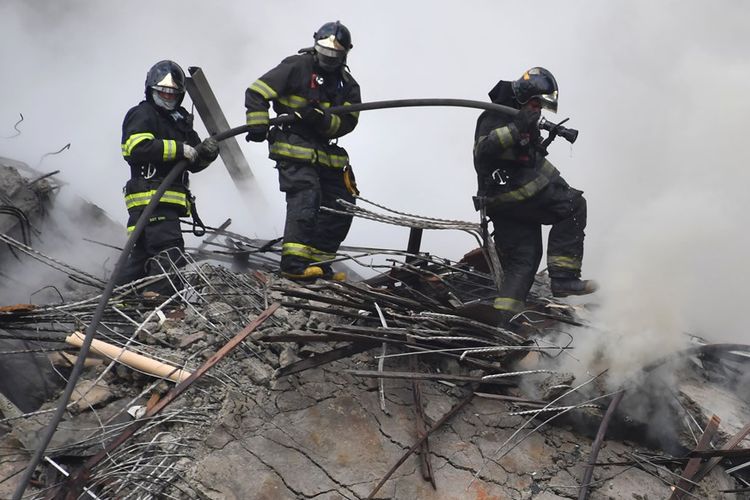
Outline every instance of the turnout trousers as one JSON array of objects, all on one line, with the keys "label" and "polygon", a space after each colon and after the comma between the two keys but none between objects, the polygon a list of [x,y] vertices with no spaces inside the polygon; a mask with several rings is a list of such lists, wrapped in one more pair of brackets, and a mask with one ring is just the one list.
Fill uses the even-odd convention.
[{"label": "turnout trousers", "polygon": [[[162,274],[172,268],[172,262],[179,267],[185,265],[184,252],[184,242],[181,230],[179,217],[180,209],[159,205],[151,216],[150,220],[137,240],[128,258],[125,268],[116,281],[117,286],[145,277]],[[147,286],[145,290],[159,293],[170,296],[174,290],[167,280],[161,280]],[[140,210],[130,212],[128,227],[134,227],[140,215]],[[175,286],[181,289],[181,283],[173,280]]]},{"label": "turnout trousers", "polygon": [[[342,210],[341,206],[336,203],[337,198],[353,203],[356,201],[346,188],[343,169],[321,166],[308,163],[280,161],[277,164],[280,190],[286,194],[286,215],[283,239],[281,267],[283,273],[300,274],[309,266],[316,263],[333,259],[342,241],[347,237],[352,221],[352,216],[320,211],[321,206]],[[330,272],[330,264],[321,264],[325,272]]]},{"label": "turnout trousers", "polygon": [[518,314],[525,306],[525,300],[532,285],[543,255],[542,234],[542,225],[552,225],[548,237],[547,257],[548,271],[551,278],[580,278],[587,210],[583,192],[570,187],[562,177],[557,177],[546,187],[532,198],[522,201],[490,205],[488,215],[493,224],[496,247],[504,275],[499,294],[495,301],[495,309]]}]

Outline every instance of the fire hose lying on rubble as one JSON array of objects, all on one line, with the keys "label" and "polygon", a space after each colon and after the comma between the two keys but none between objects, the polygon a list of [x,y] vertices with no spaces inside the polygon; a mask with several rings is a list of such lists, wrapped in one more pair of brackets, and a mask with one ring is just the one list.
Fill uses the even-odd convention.
[{"label": "fire hose lying on rubble", "polygon": [[[105,287],[82,340],[79,333],[76,340],[80,343],[80,351],[67,382],[62,398],[41,438],[38,446],[26,469],[12,498],[18,500],[22,497],[35,469],[42,460],[45,452],[63,416],[78,379],[83,371],[85,359],[90,351],[95,334],[107,304],[115,287],[115,281],[124,268],[129,255],[148,222],[159,201],[172,182],[180,176],[188,165],[188,160],[182,160],[175,164],[156,190],[149,203],[143,210],[134,228],[124,246],[110,278]],[[518,113],[518,109],[489,102],[459,99],[426,98],[424,99],[410,99],[390,100],[331,107],[327,110],[332,113],[345,113],[389,108],[442,106],[475,108],[498,112],[512,116]],[[567,119],[560,123],[555,123],[542,119],[538,126],[550,133],[549,140],[559,135],[572,144],[577,139],[578,131],[561,126]],[[215,134],[212,138],[220,141],[248,132],[248,126],[244,125]],[[271,125],[279,125],[292,122],[297,118],[292,115],[283,115],[269,121]],[[65,493],[61,488],[59,492]]]}]

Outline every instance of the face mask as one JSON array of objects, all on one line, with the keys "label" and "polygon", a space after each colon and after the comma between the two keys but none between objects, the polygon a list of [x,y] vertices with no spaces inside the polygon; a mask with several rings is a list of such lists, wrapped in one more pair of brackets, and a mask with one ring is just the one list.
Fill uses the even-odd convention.
[{"label": "face mask", "polygon": [[169,100],[162,98],[160,93],[156,90],[152,90],[152,97],[155,104],[160,107],[167,110],[172,111],[177,107],[179,99],[178,100],[177,95],[174,95],[174,98]]}]

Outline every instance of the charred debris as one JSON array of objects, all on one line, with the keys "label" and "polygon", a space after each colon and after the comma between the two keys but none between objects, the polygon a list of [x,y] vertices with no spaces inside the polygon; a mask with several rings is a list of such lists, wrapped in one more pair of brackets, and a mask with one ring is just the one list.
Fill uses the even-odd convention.
[{"label": "charred debris", "polygon": [[[32,262],[55,270],[47,286],[55,290],[56,299],[0,306],[0,450],[0,497],[11,497],[53,409],[64,403],[67,411],[30,482],[24,498],[589,498],[744,498],[750,486],[748,346],[705,344],[694,338],[689,348],[657,363],[644,366],[627,383],[612,388],[605,369],[578,379],[560,369],[562,358],[575,358],[575,332],[590,328],[586,308],[550,298],[542,272],[517,329],[495,327],[491,305],[496,280],[485,263],[479,225],[417,217],[368,203],[341,207],[360,217],[411,228],[408,250],[344,247],[338,261],[350,269],[350,281],[297,283],[281,279],[274,273],[280,249],[279,241],[251,239],[229,231],[230,222],[210,230],[199,246],[188,250],[188,267],[164,269],[175,294],[145,299],[139,291],[145,282],[120,287],[110,298],[83,374],[70,401],[59,401],[60,391],[75,359],[82,331],[90,320],[108,272],[80,269],[39,250],[44,219],[55,209],[56,178],[7,159],[0,160],[0,229],[3,289],[23,280],[23,268]],[[420,232],[435,229],[461,230],[476,236],[479,248],[457,263],[419,250]],[[85,207],[91,216],[107,219],[95,206]]]}]

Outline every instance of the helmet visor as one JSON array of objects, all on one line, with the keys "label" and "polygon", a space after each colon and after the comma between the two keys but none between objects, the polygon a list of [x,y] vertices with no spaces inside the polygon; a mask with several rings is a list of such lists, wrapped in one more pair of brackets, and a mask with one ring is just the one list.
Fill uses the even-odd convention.
[{"label": "helmet visor", "polygon": [[158,92],[160,92],[166,94],[178,94],[182,92],[179,89],[171,87],[160,85],[154,85],[152,88]]},{"label": "helmet visor", "polygon": [[336,69],[342,65],[346,57],[346,52],[344,49],[332,48],[325,45],[318,41],[315,45],[315,50],[317,54],[320,66],[324,69]]},{"label": "helmet visor", "polygon": [[549,94],[543,94],[535,97],[539,98],[542,108],[546,109],[552,112],[557,112],[558,104],[558,92],[556,90]]}]

